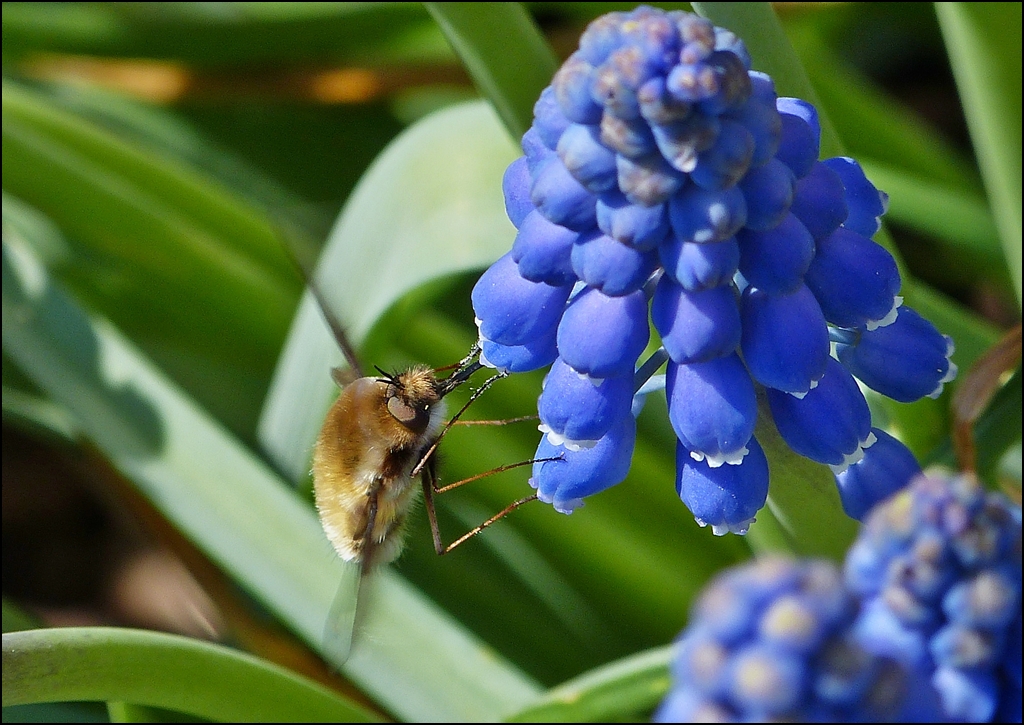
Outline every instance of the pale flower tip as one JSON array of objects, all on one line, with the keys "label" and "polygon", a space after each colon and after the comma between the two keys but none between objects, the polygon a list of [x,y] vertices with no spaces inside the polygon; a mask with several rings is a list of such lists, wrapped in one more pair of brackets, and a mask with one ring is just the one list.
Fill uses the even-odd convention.
[{"label": "pale flower tip", "polygon": [[868,321],[865,326],[868,331],[872,331],[889,325],[896,321],[898,315],[898,311],[903,301],[903,296],[895,296],[892,308],[883,318],[873,321]]}]

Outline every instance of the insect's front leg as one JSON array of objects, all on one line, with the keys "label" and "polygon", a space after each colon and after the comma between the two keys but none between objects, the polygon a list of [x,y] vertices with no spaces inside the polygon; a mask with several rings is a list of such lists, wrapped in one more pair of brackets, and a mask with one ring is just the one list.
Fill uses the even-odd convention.
[{"label": "insect's front leg", "polygon": [[442,555],[447,552],[441,538],[434,504],[433,495],[437,490],[436,456],[431,452],[422,463],[421,476],[422,487],[435,550],[438,555]]}]

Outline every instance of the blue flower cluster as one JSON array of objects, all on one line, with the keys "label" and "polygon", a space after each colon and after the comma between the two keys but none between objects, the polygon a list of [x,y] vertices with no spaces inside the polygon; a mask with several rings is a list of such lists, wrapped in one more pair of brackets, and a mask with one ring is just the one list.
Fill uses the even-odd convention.
[{"label": "blue flower cluster", "polygon": [[767,558],[722,573],[702,592],[680,639],[672,670],[674,686],[656,714],[658,721],[764,721],[777,720],[868,722],[908,721],[1022,722],[1022,544],[1021,509],[999,494],[986,493],[972,476],[953,476],[937,471],[916,477],[909,486],[872,509],[857,540],[848,552],[842,576],[828,563]]},{"label": "blue flower cluster", "polygon": [[[670,420],[677,437],[677,491],[701,525],[710,525],[716,534],[744,533],[767,498],[769,465],[754,434],[760,387],[785,443],[800,454],[834,468],[847,512],[857,517],[920,469],[902,443],[872,428],[868,406],[855,379],[898,401],[938,395],[957,370],[950,362],[951,341],[914,311],[900,306],[900,277],[891,254],[871,240],[887,202],[851,158],[818,159],[820,131],[814,107],[799,99],[777,97],[771,77],[753,70],[742,40],[696,15],[643,7],[595,19],[536,103],[534,123],[522,140],[524,155],[509,166],[502,181],[507,212],[518,231],[511,251],[484,273],[472,293],[485,363],[513,373],[552,365],[538,403],[543,438],[536,458],[559,458],[536,464],[531,481],[541,499],[566,513],[627,475],[636,436],[634,395],[667,356],[666,387]],[[654,356],[639,364],[650,340],[649,318],[661,339]]]},{"label": "blue flower cluster", "polygon": [[919,670],[865,647],[855,636],[858,601],[844,586],[841,572],[830,562],[765,558],[724,572],[705,589],[694,606],[689,625],[680,638],[672,667],[673,687],[653,718],[657,722],[937,722],[943,720],[938,696]]},{"label": "blue flower cluster", "polygon": [[860,536],[846,557],[846,582],[865,605],[857,635],[875,651],[884,652],[930,675],[950,719],[974,722],[1022,722],[1022,543],[1021,510],[999,494],[985,492],[972,477],[938,475],[917,477],[911,485],[869,513]]}]

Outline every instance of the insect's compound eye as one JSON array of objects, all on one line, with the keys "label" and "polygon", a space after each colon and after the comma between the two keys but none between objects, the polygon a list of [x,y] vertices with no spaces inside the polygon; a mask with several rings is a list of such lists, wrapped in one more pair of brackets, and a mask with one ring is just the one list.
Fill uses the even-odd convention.
[{"label": "insect's compound eye", "polygon": [[397,396],[393,396],[388,399],[387,407],[390,413],[395,419],[410,429],[418,431],[425,427],[429,415],[427,406],[416,408],[409,405]]}]

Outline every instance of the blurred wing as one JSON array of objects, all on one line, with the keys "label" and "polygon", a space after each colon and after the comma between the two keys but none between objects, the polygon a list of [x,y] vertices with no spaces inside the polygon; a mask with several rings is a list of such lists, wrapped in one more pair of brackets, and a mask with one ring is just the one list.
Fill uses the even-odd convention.
[{"label": "blurred wing", "polygon": [[325,659],[336,669],[340,669],[351,655],[359,619],[360,603],[360,593],[362,578],[361,567],[357,564],[348,564],[343,569],[343,574],[338,590],[332,603],[324,630],[324,644],[323,651]]}]

